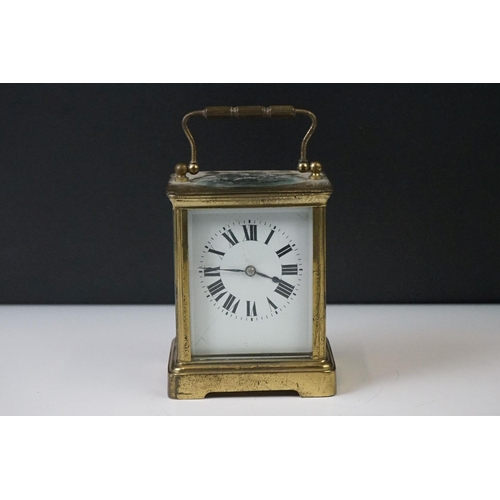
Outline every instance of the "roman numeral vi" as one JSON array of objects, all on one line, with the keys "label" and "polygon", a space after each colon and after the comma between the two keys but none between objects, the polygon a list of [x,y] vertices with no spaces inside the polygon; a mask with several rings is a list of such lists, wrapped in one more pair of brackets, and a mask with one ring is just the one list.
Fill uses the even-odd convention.
[{"label": "roman numeral vi", "polygon": [[247,316],[251,317],[252,316],[257,316],[256,304],[254,301],[252,306],[252,302],[248,301],[247,301]]}]

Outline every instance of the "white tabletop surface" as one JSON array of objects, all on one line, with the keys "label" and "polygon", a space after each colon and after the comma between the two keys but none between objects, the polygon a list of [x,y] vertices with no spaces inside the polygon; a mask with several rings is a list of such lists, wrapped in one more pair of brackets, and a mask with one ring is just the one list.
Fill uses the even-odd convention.
[{"label": "white tabletop surface", "polygon": [[328,306],[327,330],[337,366],[338,395],[328,398],[303,399],[297,396],[225,397],[191,401],[171,400],[166,396],[166,366],[175,327],[173,306],[0,306],[0,415],[500,415],[500,305],[396,306]]}]

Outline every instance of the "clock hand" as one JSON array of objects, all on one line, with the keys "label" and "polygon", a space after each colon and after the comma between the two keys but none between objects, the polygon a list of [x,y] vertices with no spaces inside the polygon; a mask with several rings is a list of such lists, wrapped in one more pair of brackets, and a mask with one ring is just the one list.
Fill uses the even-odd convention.
[{"label": "clock hand", "polygon": [[[199,266],[199,269],[209,269],[222,271],[233,272],[243,272],[248,274],[246,269],[237,269],[219,268],[215,268]],[[275,283],[280,283],[281,279],[276,276],[272,277],[265,274],[257,271],[254,268],[254,274],[270,279]]]},{"label": "clock hand", "polygon": [[256,271],[255,270],[255,274],[256,274],[263,277],[270,279],[275,283],[279,283],[281,281],[280,278],[276,277],[277,276],[271,277],[263,273]]},{"label": "clock hand", "polygon": [[199,266],[198,268],[201,269],[209,269],[222,271],[237,272],[245,272],[245,270],[241,269],[232,269],[215,267],[215,268]]}]

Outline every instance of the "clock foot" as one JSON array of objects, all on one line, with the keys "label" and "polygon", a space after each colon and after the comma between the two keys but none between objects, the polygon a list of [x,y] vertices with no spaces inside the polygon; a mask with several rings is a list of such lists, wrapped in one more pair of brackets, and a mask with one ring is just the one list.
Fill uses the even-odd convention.
[{"label": "clock foot", "polygon": [[168,394],[170,398],[179,399],[203,399],[207,394],[218,393],[235,393],[273,391],[295,391],[302,397],[326,397],[336,395],[336,369],[330,346],[327,339],[327,355],[325,359],[319,360],[308,358],[266,358],[239,359],[230,364],[226,362],[222,365],[216,359],[208,361],[192,361],[188,363],[177,363],[177,341],[173,340],[168,368]]}]

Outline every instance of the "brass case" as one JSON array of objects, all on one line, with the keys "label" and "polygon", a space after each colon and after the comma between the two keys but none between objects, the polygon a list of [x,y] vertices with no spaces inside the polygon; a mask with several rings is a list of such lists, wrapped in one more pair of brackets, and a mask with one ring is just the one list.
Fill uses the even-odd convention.
[{"label": "brass case", "polygon": [[[176,321],[176,337],[172,344],[168,368],[168,396],[177,399],[200,399],[210,393],[293,390],[303,397],[316,397],[333,396],[336,392],[336,371],[334,359],[326,335],[326,255],[325,226],[326,204],[332,192],[331,182],[322,174],[319,178],[295,170],[281,171],[201,172],[195,176],[188,174],[186,180],[173,173],[167,188],[167,194],[173,205]],[[266,355],[251,357],[218,357],[193,359],[191,352],[188,238],[188,211],[192,209],[297,207],[299,206],[313,207],[313,316],[313,339],[312,354],[308,356],[286,355],[274,356]]]}]

